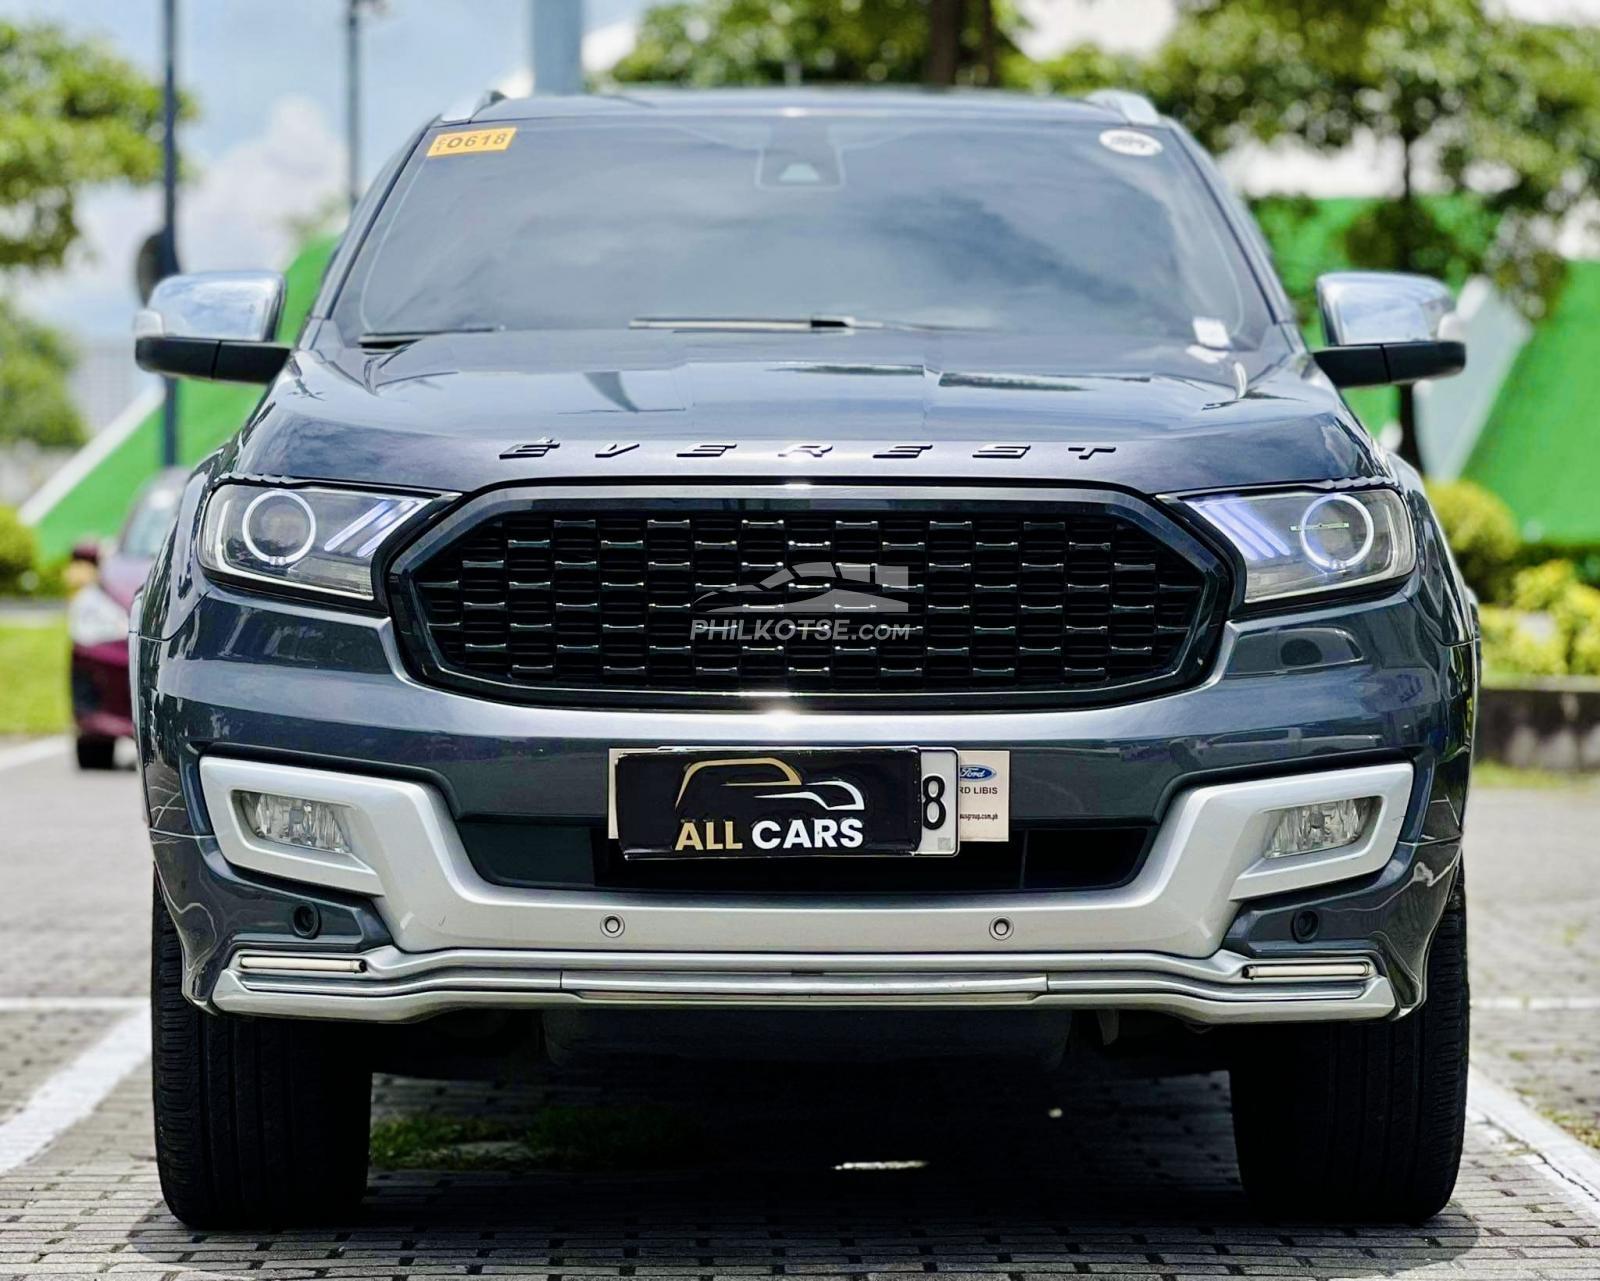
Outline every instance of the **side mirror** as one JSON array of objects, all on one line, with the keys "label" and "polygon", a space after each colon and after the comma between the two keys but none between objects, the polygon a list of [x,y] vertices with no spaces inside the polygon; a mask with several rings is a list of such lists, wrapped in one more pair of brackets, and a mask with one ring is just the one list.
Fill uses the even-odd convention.
[{"label": "side mirror", "polygon": [[94,540],[82,540],[73,545],[70,552],[70,562],[93,566],[98,566],[101,558],[101,551],[100,544]]},{"label": "side mirror", "polygon": [[276,377],[287,359],[290,347],[273,341],[283,306],[284,280],[277,272],[199,272],[168,277],[157,284],[146,308],[137,313],[134,325],[136,361],[142,369],[169,376],[264,384]]},{"label": "side mirror", "polygon": [[1451,293],[1441,282],[1420,275],[1379,272],[1339,272],[1322,275],[1317,281],[1317,295],[1324,331],[1331,346],[1313,353],[1318,365],[1338,387],[1403,384],[1460,373],[1466,365],[1465,344],[1442,336],[1447,319],[1455,312]]}]

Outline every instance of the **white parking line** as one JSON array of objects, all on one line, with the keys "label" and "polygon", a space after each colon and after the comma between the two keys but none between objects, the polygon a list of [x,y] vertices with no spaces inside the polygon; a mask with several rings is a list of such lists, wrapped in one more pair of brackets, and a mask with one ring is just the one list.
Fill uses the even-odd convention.
[{"label": "white parking line", "polygon": [[[67,1130],[91,1115],[119,1083],[147,1059],[151,1049],[148,1003],[140,998],[101,996],[0,997],[0,1013],[44,1011],[111,1011],[125,1015],[98,1041],[45,1081],[12,1118],[0,1124],[0,1175],[10,1172],[40,1153]],[[1537,1113],[1512,1092],[1473,1067],[1469,1075],[1469,1118],[1496,1146],[1509,1147],[1512,1141],[1526,1149],[1519,1157],[1535,1168],[1570,1203],[1600,1224],[1600,1153]],[[1543,998],[1546,1002],[1572,998]]]},{"label": "white parking line", "polygon": [[1469,1075],[1469,1111],[1529,1150],[1521,1156],[1555,1187],[1567,1201],[1600,1224],[1600,1154],[1529,1107],[1517,1095],[1473,1068]]},{"label": "white parking line", "polygon": [[126,1012],[145,1008],[148,1002],[142,997],[73,996],[0,997],[0,1013],[53,1012],[69,1013],[80,1012]]},{"label": "white parking line", "polygon": [[145,1061],[151,1051],[149,1009],[142,1008],[119,1019],[103,1037],[42,1083],[16,1114],[0,1125],[0,1174],[8,1173],[31,1159],[72,1126],[88,1117],[123,1079]]},{"label": "white parking line", "polygon": [[23,744],[0,752],[0,771],[22,766],[57,756],[64,757],[67,741],[64,736],[57,736]]},{"label": "white parking line", "polygon": [[1477,1010],[1510,1011],[1583,1011],[1600,1010],[1600,995],[1579,995],[1575,996],[1481,996],[1472,998],[1472,1009]]}]

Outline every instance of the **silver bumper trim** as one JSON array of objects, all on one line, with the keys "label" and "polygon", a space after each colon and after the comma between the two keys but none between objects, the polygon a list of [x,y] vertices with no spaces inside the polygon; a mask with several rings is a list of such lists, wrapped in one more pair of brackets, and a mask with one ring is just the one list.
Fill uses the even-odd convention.
[{"label": "silver bumper trim", "polygon": [[[948,968],[969,955],[976,973],[992,972],[998,958],[1050,948],[1083,952],[1146,952],[1204,959],[1217,951],[1242,902],[1372,873],[1393,857],[1413,784],[1412,765],[1402,762],[1332,769],[1193,787],[1173,799],[1140,872],[1128,885],[1106,890],[930,896],[647,895],[615,891],[518,889],[488,883],[472,867],[444,797],[429,785],[208,755],[199,766],[207,806],[223,856],[236,867],[370,897],[398,947],[413,955],[451,950],[537,947],[571,952],[604,946],[610,955],[684,952],[850,954],[939,954]],[[269,792],[344,806],[354,852],[335,855],[266,841],[244,825],[234,794],[241,791]],[[1361,838],[1338,849],[1270,860],[1261,855],[1275,809],[1359,797],[1377,797],[1378,808]],[[1011,927],[1001,935],[991,929],[998,916]]]},{"label": "silver bumper trim", "polygon": [[1149,953],[1098,953],[993,955],[594,953],[456,949],[415,956],[387,946],[353,957],[318,957],[346,963],[344,969],[306,967],[304,954],[238,954],[220,976],[211,999],[228,1013],[393,1022],[413,1021],[451,1010],[488,1007],[533,1007],[599,1003],[649,1007],[700,1005],[844,1007],[862,1005],[962,1007],[984,1005],[1151,1010],[1206,1024],[1377,1018],[1393,1013],[1396,1002],[1389,982],[1366,956],[1342,956],[1310,961],[1262,962],[1222,950],[1204,959]]}]

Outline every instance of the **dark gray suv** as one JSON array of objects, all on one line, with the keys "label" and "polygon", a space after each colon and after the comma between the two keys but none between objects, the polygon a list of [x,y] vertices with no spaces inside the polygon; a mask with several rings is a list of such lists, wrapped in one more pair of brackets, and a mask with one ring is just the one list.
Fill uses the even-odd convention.
[{"label": "dark gray suv", "polygon": [[1201,1043],[1230,1066],[1242,1181],[1268,1212],[1420,1220],[1447,1202],[1461,1151],[1468,1017],[1461,848],[1476,678],[1472,609],[1414,473],[1368,438],[1337,389],[1456,373],[1447,292],[1419,278],[1345,272],[1320,281],[1324,350],[1307,349],[1256,226],[1185,131],[1122,92],[1077,101],[798,91],[484,101],[419,130],[359,206],[294,344],[275,343],[283,282],[263,272],[169,278],[138,321],[137,354],[148,370],[267,385],[243,430],[196,471],[134,619],[138,738],[153,846],[156,1147],[167,1202],[192,1225],[286,1223],[348,1214],[364,1190],[370,1074],[618,1041],[639,1009],[657,1011],[641,1053],[717,1052],[708,1030],[745,1011],[816,1049],[933,1052],[979,1044],[1036,1062],[1115,1040]]}]

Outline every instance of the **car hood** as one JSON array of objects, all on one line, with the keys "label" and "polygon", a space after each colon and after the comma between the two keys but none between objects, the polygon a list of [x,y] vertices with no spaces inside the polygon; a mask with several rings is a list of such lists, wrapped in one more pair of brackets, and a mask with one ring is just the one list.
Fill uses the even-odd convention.
[{"label": "car hood", "polygon": [[231,469],[243,474],[410,486],[462,492],[510,482],[573,479],[708,481],[755,479],[1071,481],[1153,492],[1365,477],[1383,472],[1380,455],[1307,356],[1291,349],[1235,356],[1192,349],[1062,356],[1058,344],[998,337],[861,332],[844,334],[748,335],[608,334],[603,345],[568,335],[467,335],[428,339],[390,353],[298,351],[242,435]]}]

